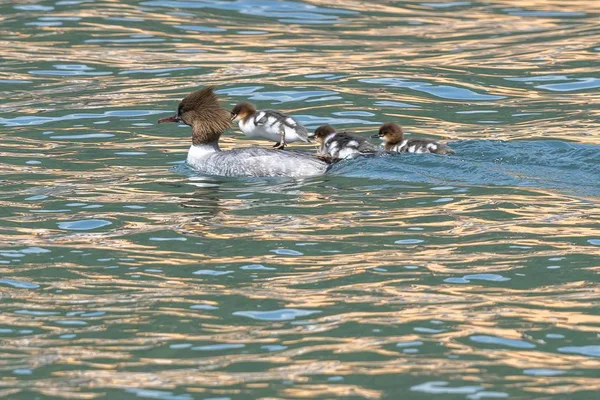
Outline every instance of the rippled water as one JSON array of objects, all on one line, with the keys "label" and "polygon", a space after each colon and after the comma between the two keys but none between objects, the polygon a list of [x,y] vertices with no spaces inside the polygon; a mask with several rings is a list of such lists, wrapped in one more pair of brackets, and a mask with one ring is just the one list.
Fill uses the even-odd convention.
[{"label": "rippled water", "polygon": [[[600,388],[598,277],[600,249],[599,60],[600,6],[592,1],[545,1],[439,2],[334,0],[290,1],[113,1],[63,0],[0,3],[0,205],[0,396],[11,399],[222,399],[287,398],[591,399]],[[225,106],[244,100],[291,113],[311,129],[323,123],[371,135],[383,121],[399,121],[413,135],[449,140],[458,156],[404,155],[358,159],[338,164],[325,176],[303,180],[198,177],[182,163],[190,141],[188,127],[156,126],[156,119],[170,114],[185,94],[204,85],[215,84]],[[223,138],[224,148],[271,144],[245,139],[232,130]]]}]

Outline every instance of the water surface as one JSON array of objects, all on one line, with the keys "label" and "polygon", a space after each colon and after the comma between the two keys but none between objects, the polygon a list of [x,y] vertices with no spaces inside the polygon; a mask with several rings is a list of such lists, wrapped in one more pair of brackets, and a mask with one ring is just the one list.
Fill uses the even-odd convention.
[{"label": "water surface", "polygon": [[[600,194],[598,35],[599,6],[589,1],[543,1],[443,2],[328,0],[294,1],[58,1],[6,2],[0,3],[0,272],[0,396],[11,399],[248,399],[252,398],[447,399],[591,399],[599,389],[598,290]],[[357,159],[336,165],[327,175],[303,180],[200,177],[182,163],[190,142],[189,128],[155,123],[172,112],[184,94],[208,84],[215,85],[225,107],[244,100],[290,113],[310,128],[326,123],[369,136],[382,122],[397,121],[412,135],[450,141],[458,156],[405,155]],[[271,145],[243,138],[233,129],[222,138],[224,148]]]}]

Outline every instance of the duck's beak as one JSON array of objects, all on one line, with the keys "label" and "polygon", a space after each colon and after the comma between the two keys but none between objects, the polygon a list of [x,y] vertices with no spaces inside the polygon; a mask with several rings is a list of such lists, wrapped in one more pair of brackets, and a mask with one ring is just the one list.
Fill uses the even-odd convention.
[{"label": "duck's beak", "polygon": [[173,116],[165,118],[159,119],[158,122],[159,124],[165,122],[173,122],[177,123],[181,122],[181,120],[177,115],[173,115]]},{"label": "duck's beak", "polygon": [[372,137],[370,138],[379,138],[380,137],[379,134],[375,134],[370,136]]},{"label": "duck's beak", "polygon": [[237,114],[231,113],[230,119],[231,117],[231,122],[234,122],[237,117]]}]

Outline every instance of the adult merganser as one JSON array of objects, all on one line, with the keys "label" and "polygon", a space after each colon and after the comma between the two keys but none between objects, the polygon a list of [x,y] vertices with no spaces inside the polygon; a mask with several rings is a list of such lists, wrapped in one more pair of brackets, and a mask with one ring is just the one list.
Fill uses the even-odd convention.
[{"label": "adult merganser", "polygon": [[394,123],[386,123],[381,126],[378,134],[372,135],[373,138],[379,138],[383,141],[385,150],[397,152],[401,153],[405,152],[414,153],[432,153],[446,155],[456,154],[451,148],[446,145],[430,139],[404,139],[402,127]]},{"label": "adult merganser", "polygon": [[231,120],[238,123],[241,130],[250,138],[266,138],[277,142],[273,147],[279,149],[283,149],[287,143],[300,141],[305,142],[309,142],[307,129],[291,117],[274,110],[258,110],[250,103],[243,102],[236,105],[231,112]]},{"label": "adult merganser", "polygon": [[221,107],[212,87],[206,87],[187,95],[179,104],[177,113],[170,117],[161,119],[157,122],[181,122],[192,127],[192,143],[187,156],[187,163],[196,170],[205,174],[227,176],[274,176],[303,177],[323,174],[328,169],[328,163],[311,155],[305,153],[292,151],[285,152],[261,148],[244,148],[225,151],[220,150],[218,143],[220,135],[231,125],[230,112]]},{"label": "adult merganser", "polygon": [[374,153],[378,150],[376,146],[370,143],[363,137],[348,132],[337,133],[334,128],[328,125],[324,125],[317,128],[314,132],[313,136],[320,145],[318,156],[324,158],[328,157],[333,160],[347,158],[351,158],[361,154],[370,153]]}]

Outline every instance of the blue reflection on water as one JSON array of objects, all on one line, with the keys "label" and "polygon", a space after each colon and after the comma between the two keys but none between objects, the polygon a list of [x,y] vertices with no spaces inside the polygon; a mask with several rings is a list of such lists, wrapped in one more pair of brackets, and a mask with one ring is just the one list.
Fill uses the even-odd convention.
[{"label": "blue reflection on water", "polygon": [[15,288],[24,289],[36,289],[40,287],[40,285],[33,283],[16,280],[10,279],[0,279],[0,285],[7,285]]},{"label": "blue reflection on water", "polygon": [[468,274],[461,278],[448,278],[443,281],[449,283],[469,283],[473,280],[480,280],[494,282],[498,282],[509,281],[510,279],[501,275],[495,274]]},{"label": "blue reflection on water", "polygon": [[426,82],[414,81],[408,79],[396,78],[368,78],[366,79],[360,79],[361,82],[385,86],[392,87],[405,88],[427,93],[434,96],[446,99],[459,100],[486,101],[491,101],[506,98],[503,96],[493,95],[477,93],[469,89],[447,85],[438,85]]},{"label": "blue reflection on water", "polygon": [[288,22],[302,24],[323,24],[340,22],[339,16],[358,14],[354,11],[321,7],[314,5],[291,1],[246,0],[226,1],[178,1],[157,0],[142,2],[140,5],[181,9],[199,9],[208,8],[222,10],[239,12],[241,14],[271,18],[276,18],[283,22]]},{"label": "blue reflection on water", "polygon": [[312,310],[295,309],[291,308],[289,309],[284,309],[269,311],[242,311],[234,312],[233,315],[246,317],[258,320],[269,321],[284,321],[293,320],[299,317],[307,316],[321,312],[322,311]]},{"label": "blue reflection on water", "polygon": [[550,83],[534,86],[536,88],[559,92],[570,92],[582,90],[594,89],[600,87],[600,79],[595,77],[569,77],[565,75],[542,75],[538,76],[516,77],[505,78],[506,81],[522,82],[528,85],[533,85],[537,82],[559,82],[557,83]]},{"label": "blue reflection on water", "polygon": [[99,119],[107,117],[137,117],[146,116],[164,113],[166,111],[150,110],[117,110],[113,111],[108,111],[101,113],[78,113],[52,117],[42,117],[30,115],[24,116],[20,116],[13,118],[0,118],[0,125],[4,125],[10,127],[16,126],[39,125],[62,121],[67,121],[83,119]]},{"label": "blue reflection on water", "polygon": [[422,392],[432,394],[467,394],[476,393],[484,388],[481,386],[466,386],[452,387],[448,386],[448,382],[444,381],[431,381],[425,383],[413,386],[409,389],[412,391]]},{"label": "blue reflection on water", "polygon": [[510,347],[524,349],[532,349],[536,347],[534,344],[523,341],[522,340],[510,339],[499,337],[484,335],[476,335],[470,337],[470,340],[479,343],[500,345]]},{"label": "blue reflection on water", "polygon": [[109,221],[98,219],[88,219],[86,220],[69,221],[57,223],[60,229],[70,230],[85,231],[99,228],[113,224]]},{"label": "blue reflection on water", "polygon": [[562,347],[557,350],[560,352],[567,353],[571,353],[583,355],[587,356],[600,357],[600,345],[589,345],[587,346],[570,346]]},{"label": "blue reflection on water", "polygon": [[194,398],[189,394],[182,394],[178,395],[171,392],[159,390],[141,389],[135,388],[130,389],[125,389],[125,392],[134,394],[138,397],[143,398],[157,399],[164,400],[191,400]]}]

